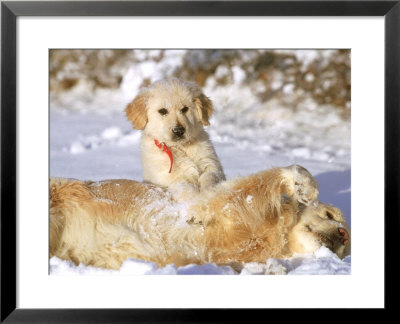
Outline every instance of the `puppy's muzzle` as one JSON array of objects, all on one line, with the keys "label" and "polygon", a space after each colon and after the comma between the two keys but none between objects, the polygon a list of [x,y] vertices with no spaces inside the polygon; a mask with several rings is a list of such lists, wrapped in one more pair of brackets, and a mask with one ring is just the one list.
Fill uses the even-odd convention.
[{"label": "puppy's muzzle", "polygon": [[181,138],[184,134],[185,132],[185,128],[183,126],[179,125],[177,126],[176,126],[172,129],[172,133],[178,138]]}]

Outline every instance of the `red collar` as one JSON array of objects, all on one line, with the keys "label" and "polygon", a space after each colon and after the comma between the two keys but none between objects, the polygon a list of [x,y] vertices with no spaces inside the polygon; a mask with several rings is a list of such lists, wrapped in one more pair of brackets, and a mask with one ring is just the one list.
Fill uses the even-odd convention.
[{"label": "red collar", "polygon": [[154,141],[156,146],[163,151],[166,152],[169,157],[170,161],[170,167],[169,172],[170,174],[172,169],[173,163],[173,157],[171,152],[167,146],[164,142],[160,143],[159,141],[155,139]]}]

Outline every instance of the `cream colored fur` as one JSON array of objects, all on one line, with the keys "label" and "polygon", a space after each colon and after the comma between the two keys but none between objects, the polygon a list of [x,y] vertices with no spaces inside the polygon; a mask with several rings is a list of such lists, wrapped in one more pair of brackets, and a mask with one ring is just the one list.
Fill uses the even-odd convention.
[{"label": "cream colored fur", "polygon": [[[176,191],[185,201],[194,194],[212,187],[225,179],[223,170],[210,139],[203,126],[209,124],[209,119],[213,111],[212,102],[203,93],[197,85],[174,78],[156,82],[147,88],[143,89],[126,108],[126,115],[136,129],[142,130],[141,149],[141,155],[145,181],[163,186],[167,186]],[[170,174],[170,161],[169,156],[154,144],[155,139],[161,143],[165,143],[173,155],[173,166]],[[178,126],[186,130],[182,137],[177,137],[172,130]],[[160,114],[161,109],[167,112],[166,114]]]},{"label": "cream colored fur", "polygon": [[141,259],[154,262],[161,266],[172,263],[179,266],[191,263],[201,264],[213,262],[220,265],[225,264],[236,266],[249,262],[265,262],[268,257],[279,258],[288,257],[297,252],[311,252],[324,245],[342,257],[350,253],[350,232],[342,213],[336,208],[317,201],[318,192],[317,183],[304,168],[296,166],[286,168],[272,169],[247,177],[224,182],[200,196],[190,204],[178,203],[168,189],[151,184],[127,180],[115,180],[92,182],[54,178],[50,179],[50,256],[98,267],[118,269],[127,258]]}]

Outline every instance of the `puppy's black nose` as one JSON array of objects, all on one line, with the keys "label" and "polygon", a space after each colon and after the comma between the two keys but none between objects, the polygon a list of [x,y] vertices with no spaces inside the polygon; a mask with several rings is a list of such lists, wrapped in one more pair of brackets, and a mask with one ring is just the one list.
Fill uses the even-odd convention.
[{"label": "puppy's black nose", "polygon": [[179,125],[177,126],[175,126],[172,130],[173,134],[177,136],[178,137],[182,137],[185,132],[185,128],[183,126]]}]

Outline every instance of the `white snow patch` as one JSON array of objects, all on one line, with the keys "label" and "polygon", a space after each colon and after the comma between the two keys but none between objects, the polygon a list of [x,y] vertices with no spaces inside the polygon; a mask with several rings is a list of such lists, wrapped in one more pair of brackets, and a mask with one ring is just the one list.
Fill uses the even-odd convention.
[{"label": "white snow patch", "polygon": [[310,158],[310,154],[311,156],[309,149],[305,147],[300,147],[292,150],[292,152],[293,156],[298,157],[306,158],[306,159]]},{"label": "white snow patch", "polygon": [[284,86],[282,90],[283,93],[287,95],[289,94],[293,94],[295,86],[293,85],[295,84],[288,84]]},{"label": "white snow patch", "polygon": [[217,275],[215,274],[224,275],[233,275],[238,273],[230,267],[228,266],[218,266],[212,263],[210,264],[198,265],[192,264],[178,268],[177,274],[182,275]]},{"label": "white snow patch", "polygon": [[128,133],[117,139],[117,144],[122,147],[131,145],[138,144],[140,140],[141,136],[141,133],[137,131],[133,131],[133,132]]},{"label": "white snow patch", "polygon": [[307,73],[305,77],[305,81],[307,82],[311,82],[314,81],[315,78],[313,74],[311,73]]},{"label": "white snow patch", "polygon": [[225,65],[221,65],[219,66],[218,66],[216,71],[215,72],[215,77],[218,78],[223,78],[229,76],[230,72],[229,68]]},{"label": "white snow patch", "polygon": [[200,265],[192,264],[180,267],[170,264],[159,269],[155,263],[140,260],[128,259],[124,262],[119,270],[111,270],[82,265],[75,266],[71,261],[65,261],[55,257],[50,258],[50,274],[55,275],[154,275],[240,275],[283,275],[287,274],[291,275],[300,274],[351,274],[351,257],[349,256],[341,261],[335,254],[325,247],[322,247],[314,253],[303,254],[299,254],[287,259],[269,259],[264,263],[260,263],[252,262],[245,264],[240,272],[235,271],[231,266],[218,266],[213,263]]},{"label": "white snow patch", "polygon": [[234,82],[238,84],[240,84],[244,81],[246,77],[246,72],[245,74],[244,70],[237,66],[233,66],[232,69]]},{"label": "white snow patch", "polygon": [[335,254],[325,247],[322,247],[314,253],[313,257],[309,258],[293,258],[297,266],[291,271],[287,274],[296,275],[303,275],[301,274],[309,275],[316,274],[320,275],[327,274],[351,274],[351,264],[345,260],[340,260]]},{"label": "white snow patch", "polygon": [[271,89],[275,91],[276,90],[280,89],[282,86],[282,81],[280,80],[274,80],[271,84]]},{"label": "white snow patch", "polygon": [[80,154],[84,152],[86,150],[83,144],[78,141],[72,143],[69,150],[71,154]]},{"label": "white snow patch", "polygon": [[252,262],[245,264],[242,270],[241,269],[240,275],[262,275],[266,273],[266,264],[259,263],[255,262]]},{"label": "white snow patch", "polygon": [[122,135],[121,129],[118,127],[109,127],[102,132],[101,136],[103,139],[110,140],[118,138],[120,138]]}]

